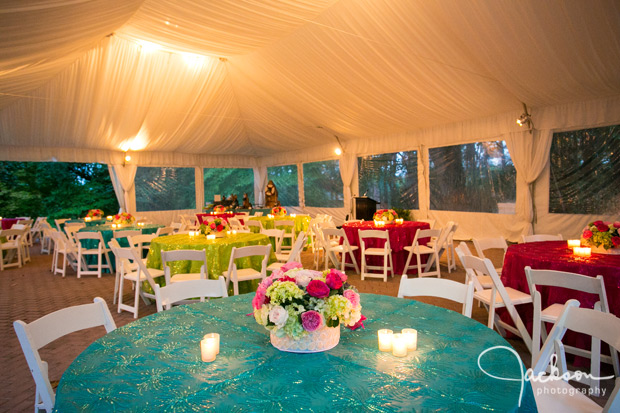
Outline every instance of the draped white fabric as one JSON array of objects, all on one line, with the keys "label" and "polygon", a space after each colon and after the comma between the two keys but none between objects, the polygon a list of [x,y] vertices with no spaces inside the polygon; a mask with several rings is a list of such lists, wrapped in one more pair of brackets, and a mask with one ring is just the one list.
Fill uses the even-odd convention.
[{"label": "draped white fabric", "polygon": [[354,154],[346,152],[339,158],[339,165],[340,173],[343,184],[344,210],[347,215],[351,210],[351,203],[352,191],[351,187],[354,176],[358,173],[357,156]]},{"label": "draped white fabric", "polygon": [[116,175],[114,165],[108,165],[108,169],[113,187],[119,206],[119,212],[126,211],[126,204],[125,200],[124,191],[120,182],[120,181]]},{"label": "draped white fabric", "polygon": [[[480,235],[479,214],[449,213],[428,210],[428,148],[506,138],[518,172],[517,215],[487,217],[493,230],[514,240],[521,232],[549,230],[586,219],[548,214],[548,141],[553,131],[620,123],[620,3],[616,0],[516,0],[390,0],[57,0],[30,2],[7,0],[0,7],[0,160],[101,162],[119,166],[125,149],[129,149],[136,166],[254,167],[256,203],[260,201],[267,178],[266,167],[332,159],[337,134],[351,156],[419,149],[419,215],[461,222],[457,237]],[[522,113],[522,101],[529,105],[537,131],[528,137],[513,121]],[[356,192],[356,179],[343,160],[344,191]],[[123,196],[126,208],[133,210],[135,202],[131,187]],[[528,188],[536,182],[534,195]],[[537,208],[534,217],[531,196]]]},{"label": "draped white fabric", "polygon": [[130,197],[130,193],[134,188],[134,180],[137,170],[137,166],[133,164],[129,164],[127,165],[113,165],[115,174],[123,190],[124,194],[124,203],[119,203],[121,207],[125,212],[134,211],[136,210],[135,205],[135,195],[132,197]]},{"label": "draped white fabric", "polygon": [[254,194],[255,198],[254,201],[254,205],[264,205],[265,201],[265,189],[268,182],[267,175],[267,167],[265,166],[253,167],[254,181]]}]

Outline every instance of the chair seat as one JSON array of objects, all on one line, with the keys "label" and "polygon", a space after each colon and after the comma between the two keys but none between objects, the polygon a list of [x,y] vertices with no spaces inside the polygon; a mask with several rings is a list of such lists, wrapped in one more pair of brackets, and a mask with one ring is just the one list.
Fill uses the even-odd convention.
[{"label": "chair seat", "polygon": [[477,276],[477,278],[481,285],[484,289],[489,289],[493,287],[493,283],[491,277],[489,276],[483,275],[479,275],[481,276]]},{"label": "chair seat", "polygon": [[237,280],[240,281],[246,280],[257,279],[262,278],[262,275],[260,271],[257,271],[252,268],[246,268],[242,269],[238,269],[237,272]]},{"label": "chair seat", "polygon": [[286,264],[284,263],[286,262],[275,262],[271,264],[267,267],[268,272],[269,271],[273,271],[279,269]]},{"label": "chair seat", "polygon": [[[514,305],[522,304],[532,302],[531,295],[522,292],[513,288],[507,287],[506,291],[508,294],[510,299]],[[476,299],[485,303],[491,303],[491,297],[492,289],[486,289],[481,291],[477,291],[474,295]],[[503,307],[504,305],[503,300],[498,292],[496,294],[495,307]]]},{"label": "chair seat", "polygon": [[434,249],[423,245],[419,245],[415,247],[415,248],[411,246],[405,246],[404,249],[410,252],[413,250],[415,254],[427,254],[434,253]]},{"label": "chair seat", "polygon": [[366,248],[364,252],[365,255],[378,255],[382,256],[391,254],[391,250],[386,250],[383,248]]},{"label": "chair seat", "polygon": [[284,262],[286,262],[288,259],[290,255],[291,254],[277,253],[275,254],[277,261]]},{"label": "chair seat", "polygon": [[[342,253],[346,251],[343,245],[335,245],[337,246],[333,246],[329,249],[333,252]],[[350,246],[351,251],[355,251],[356,250],[360,248],[357,246]]]},{"label": "chair seat", "polygon": [[542,311],[541,312],[541,320],[546,322],[555,323],[563,311],[566,305],[557,303],[553,304]]},{"label": "chair seat", "polygon": [[[149,268],[148,270],[152,278],[155,278],[160,277],[164,275],[164,271],[162,270],[155,269]],[[137,281],[137,277],[138,271],[134,271],[124,275],[124,278],[128,280],[136,282]],[[144,274],[140,273],[140,281],[143,282],[147,280],[146,276]]]},{"label": "chair seat", "polygon": [[[537,381],[531,381],[532,389],[535,396],[537,407],[539,412],[558,412],[567,413],[602,412],[602,407],[600,406],[568,383],[562,380],[554,380],[546,383],[541,383]],[[561,394],[561,398],[557,396]]]},{"label": "chair seat", "polygon": [[19,245],[17,241],[15,240],[13,241],[7,241],[0,243],[0,249],[14,249],[18,248]]},{"label": "chair seat", "polygon": [[[176,282],[180,282],[192,280],[199,280],[201,274],[199,273],[179,273],[181,274],[176,274],[172,276],[171,276],[170,280],[172,283]],[[150,268],[149,271],[151,271]]]}]

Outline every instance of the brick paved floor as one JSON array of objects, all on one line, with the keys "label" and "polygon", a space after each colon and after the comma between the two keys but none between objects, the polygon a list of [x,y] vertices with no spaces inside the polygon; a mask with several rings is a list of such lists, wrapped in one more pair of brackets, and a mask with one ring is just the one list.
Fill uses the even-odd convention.
[{"label": "brick paved floor", "polygon": [[[77,280],[75,271],[69,270],[65,278],[50,273],[51,255],[40,255],[38,245],[32,247],[32,261],[20,269],[13,268],[0,272],[0,363],[5,377],[0,398],[0,412],[21,412],[32,411],[34,402],[35,386],[12,326],[12,321],[20,319],[28,323],[56,310],[74,305],[88,303],[98,296],[105,299],[114,317],[117,326],[124,325],[135,320],[129,312],[118,313],[112,303],[114,280],[113,275],[105,275],[100,279],[89,275]],[[103,327],[74,333],[52,343],[41,350],[42,358],[49,362],[50,381],[57,382],[71,362],[91,343],[105,333]],[[350,276],[350,282],[358,288],[360,292],[397,296],[399,277],[390,278],[387,283],[377,279],[360,280],[360,276],[347,271]],[[529,367],[530,359],[529,354],[520,340],[509,340],[520,354],[525,364]],[[449,275],[444,264],[441,276],[463,282],[465,273],[461,268]],[[147,306],[141,300],[139,310],[140,318],[156,312],[154,304]],[[487,315],[486,310],[474,306],[473,317],[486,325]],[[428,299],[424,301],[460,311],[454,303]],[[312,255],[308,252],[303,254],[303,264],[309,269],[312,265]],[[126,303],[132,299],[132,292],[130,288],[125,297]]]}]

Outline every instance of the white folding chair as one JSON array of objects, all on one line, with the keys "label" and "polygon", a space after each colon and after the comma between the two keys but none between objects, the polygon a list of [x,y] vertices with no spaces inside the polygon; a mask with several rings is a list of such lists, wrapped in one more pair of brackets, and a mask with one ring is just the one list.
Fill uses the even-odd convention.
[{"label": "white folding chair", "polygon": [[474,291],[474,286],[472,281],[465,284],[450,280],[445,279],[423,278],[409,278],[405,275],[402,275],[399,287],[398,298],[411,297],[418,297],[425,296],[442,298],[457,302],[463,305],[461,313],[471,319]]},{"label": "white folding chair", "polygon": [[[262,279],[266,278],[266,270],[271,250],[271,244],[265,246],[263,245],[251,246],[236,248],[238,247],[233,247],[229,263],[228,269],[223,275],[225,276],[227,288],[231,281],[232,282],[234,295],[239,295],[239,290],[238,283],[242,281],[257,279]],[[258,271],[249,266],[246,268],[238,268],[236,260],[244,258],[250,258],[253,257],[262,257],[261,262],[261,270]]]},{"label": "white folding chair", "polygon": [[[443,230],[438,230],[427,229],[416,231],[413,242],[411,246],[405,246],[404,249],[409,252],[408,256],[402,275],[406,275],[408,270],[411,268],[417,268],[418,274],[419,277],[434,276],[435,274],[439,278],[441,277],[439,261],[439,253],[440,245],[437,243],[443,240],[441,238]],[[423,270],[422,266],[422,255],[428,255],[427,264]],[[419,241],[426,238],[430,238],[430,241],[424,245]],[[434,263],[435,267],[435,271],[429,271],[429,264],[431,264]],[[415,254],[416,258],[416,265],[410,265],[412,259]]]},{"label": "white folding chair", "polygon": [[[78,255],[77,248],[73,242],[63,232],[55,231],[52,235],[54,242],[54,254],[52,262],[52,270],[53,274],[61,274],[63,278],[66,276],[66,267],[68,263],[76,272],[78,268]],[[60,256],[62,253],[62,268],[60,265]]]},{"label": "white folding chair", "polygon": [[71,224],[66,224],[64,227],[64,231],[69,239],[75,244],[77,244],[76,242],[75,233],[87,226],[83,223],[69,223]]},{"label": "white folding chair", "polygon": [[36,384],[35,405],[35,412],[41,409],[51,413],[55,403],[55,394],[49,379],[47,362],[42,360],[39,349],[68,334],[78,331],[99,326],[104,326],[107,332],[114,331],[117,327],[103,298],[96,297],[93,304],[87,304],[70,307],[59,310],[42,317],[28,324],[21,320],[16,320],[13,325],[30,370]]},{"label": "white folding chair", "polygon": [[452,269],[456,270],[456,254],[454,244],[454,235],[459,226],[458,223],[453,223],[453,224],[450,230],[447,234],[445,238],[445,242],[444,247],[446,252],[448,271],[450,274]]},{"label": "white folding chair", "polygon": [[151,241],[156,237],[156,234],[141,234],[139,235],[131,235],[127,237],[128,242],[130,246],[136,248],[144,255],[145,252],[148,253],[150,246]]},{"label": "white folding chair", "polygon": [[40,225],[40,235],[39,237],[41,245],[41,254],[45,253],[49,255],[52,251],[52,243],[51,234],[52,228],[47,221],[43,221]]},{"label": "white folding chair", "polygon": [[30,244],[28,238],[30,234],[30,229],[29,225],[16,223],[12,225],[11,229],[19,230],[23,232],[20,238],[20,243],[22,252],[21,256],[22,264],[31,261],[30,252]]},{"label": "white folding chair", "polygon": [[264,228],[261,222],[257,220],[255,220],[249,219],[246,223],[248,229],[252,230],[252,228],[256,228],[257,230],[251,232],[256,232],[261,233],[264,229]]},{"label": "white folding chair", "polygon": [[[481,291],[485,289],[489,289],[493,287],[493,282],[490,276],[479,273],[473,270],[473,275],[466,271],[466,283],[470,281],[474,284],[475,291]],[[461,242],[455,249],[455,251],[462,265],[465,269],[463,262],[463,256],[473,256],[469,248],[465,242]],[[478,301],[478,306],[480,307],[482,303]]]},{"label": "white folding chair", "polygon": [[243,231],[241,230],[246,230],[250,229],[245,225],[245,222],[247,222],[247,217],[245,218],[244,223],[243,225],[240,220],[240,219],[233,217],[229,218],[228,217],[228,222],[232,230]]},{"label": "white folding chair", "polygon": [[174,228],[170,227],[161,227],[159,228],[158,228],[156,234],[155,232],[155,237],[170,235],[172,235],[174,232]]},{"label": "white folding chair", "polygon": [[17,223],[13,226],[17,225],[19,226],[15,229],[26,229],[26,232],[24,238],[23,236],[23,240],[26,244],[26,245],[30,247],[33,246],[33,237],[32,233],[33,221],[32,219],[21,219],[17,221]]},{"label": "white folding chair", "polygon": [[267,271],[273,271],[280,268],[287,263],[294,262],[301,262],[301,252],[307,240],[304,231],[301,231],[298,235],[295,243],[292,250],[287,254],[280,253],[275,255],[278,261],[271,264],[267,267]]},{"label": "white folding chair", "polygon": [[31,239],[33,243],[36,242],[37,236],[41,242],[43,238],[43,234],[41,225],[45,222],[48,226],[46,219],[47,221],[47,217],[37,217],[37,218],[31,228]]},{"label": "white folding chair", "polygon": [[55,219],[54,222],[58,231],[63,232],[63,224],[70,219]]},{"label": "white folding chair", "polygon": [[[474,298],[486,305],[489,311],[488,323],[488,327],[492,329],[494,325],[503,336],[507,330],[522,338],[530,352],[532,351],[532,340],[522,320],[516,310],[515,305],[526,304],[532,303],[532,299],[530,295],[509,287],[505,287],[490,260],[471,256],[462,256],[461,259],[465,269],[471,280],[478,273],[490,276],[494,286],[490,289],[479,290],[474,293]],[[510,316],[515,326],[511,326],[500,319],[495,312],[496,308],[505,308]]]},{"label": "white folding chair", "polygon": [[130,242],[129,241],[128,237],[141,235],[143,231],[139,230],[118,230],[113,232],[113,238],[118,240],[119,239],[126,238],[128,242]]},{"label": "white folding chair", "polygon": [[[535,378],[530,380],[539,412],[620,412],[620,378],[616,377],[615,386],[603,408],[558,376],[552,380],[544,376],[548,367],[553,364],[558,370],[559,375],[570,374],[567,369],[565,350],[562,340],[567,330],[592,336],[591,340],[593,352],[600,352],[601,341],[607,343],[613,352],[620,351],[620,319],[612,314],[599,311],[593,309],[579,308],[578,300],[569,300],[564,307],[563,311],[551,331],[541,350],[538,358],[533,361],[532,373]],[[591,362],[590,375],[600,377],[600,367],[594,357]]]},{"label": "white folding chair", "polygon": [[[208,271],[206,254],[206,250],[181,250],[161,251],[162,265],[164,269],[164,273],[167,286],[176,282],[183,282],[191,280],[204,279],[208,279]],[[191,272],[191,262],[201,262],[199,272]],[[172,276],[172,265],[178,272]]]},{"label": "white folding chair", "polygon": [[[383,278],[383,282],[387,282],[388,272],[391,272],[391,276],[394,276],[392,255],[392,251],[388,231],[376,230],[359,230],[358,234],[361,253],[361,279],[363,280],[367,277],[374,277]],[[367,260],[368,256],[373,257],[382,257],[383,261],[383,265],[368,265]],[[374,240],[374,243],[383,243],[383,247],[365,247],[368,240]],[[372,272],[372,270],[379,270],[383,273]]]},{"label": "white folding chair", "polygon": [[[332,261],[336,267],[340,267],[341,271],[344,272],[347,265],[354,267],[356,273],[360,273],[360,271],[354,253],[359,247],[355,246],[351,246],[343,229],[333,228],[324,228],[322,230],[323,246],[325,250],[324,269],[328,270],[328,260]],[[347,264],[347,256],[349,256],[351,262]],[[338,259],[338,254],[340,254],[341,260]]]},{"label": "white folding chair", "polygon": [[[594,277],[568,272],[548,270],[535,270],[526,265],[525,272],[534,305],[532,339],[532,360],[536,359],[541,345],[541,338],[544,343],[547,336],[545,323],[555,324],[564,310],[565,305],[559,303],[553,304],[542,310],[542,294],[536,287],[553,287],[567,289],[596,296],[597,300],[594,304],[595,309],[609,314],[609,307],[603,277],[599,275]],[[594,355],[589,351],[571,346],[565,345],[565,352],[592,359],[599,358],[605,362],[614,366],[616,374],[620,374],[620,368],[617,353],[612,352],[611,357],[598,354]]]},{"label": "white folding chair", "polygon": [[535,242],[552,241],[563,240],[563,238],[561,234],[554,235],[548,234],[538,234],[534,235],[522,235],[522,243]]},{"label": "white folding chair", "polygon": [[480,258],[486,258],[484,251],[491,249],[501,249],[503,253],[501,260],[502,266],[495,267],[496,271],[501,275],[502,268],[504,259],[508,246],[505,238],[500,236],[501,237],[487,238],[474,238],[473,243],[477,253]]},{"label": "white folding chair", "polygon": [[[23,243],[22,238],[24,234],[24,230],[16,229],[10,229],[6,230],[0,230],[0,238],[5,238],[6,242],[0,242],[0,270],[10,267],[16,267],[21,268],[23,264],[22,256],[23,252]],[[12,262],[15,257],[16,261]]]},{"label": "white folding chair", "polygon": [[279,262],[278,255],[283,254],[281,249],[284,233],[284,229],[263,229],[260,233],[267,236],[274,241],[274,249],[276,256]]},{"label": "white folding chair", "polygon": [[171,228],[173,228],[174,233],[177,233],[185,230],[185,224],[172,222],[170,225]]},{"label": "white folding chair", "polygon": [[[83,231],[85,232],[76,232],[75,235],[78,255],[77,278],[81,278],[82,275],[94,274],[101,278],[103,269],[105,268],[112,272],[112,267],[109,255],[109,248],[107,248],[100,232],[95,231],[93,232]],[[97,246],[89,248],[84,247],[82,243],[83,242],[96,242]],[[94,256],[97,260],[97,264],[88,264],[87,259],[88,256]],[[105,257],[105,265],[103,262]]]},{"label": "white folding chair", "polygon": [[416,219],[416,222],[421,222],[428,223],[430,227],[429,229],[433,229],[434,226],[436,221],[435,219]]},{"label": "white folding chair", "polygon": [[[134,314],[134,318],[138,317],[139,299],[141,296],[146,305],[150,304],[148,298],[155,299],[154,294],[146,293],[142,288],[142,282],[148,282],[154,292],[155,286],[154,278],[164,276],[164,271],[158,270],[148,269],[134,248],[120,248],[112,250],[120,263],[119,276],[118,301],[118,310],[119,314],[123,310],[128,311]],[[125,280],[132,282],[135,290],[134,302],[132,306],[123,303],[123,286]]]},{"label": "white folding chair", "polygon": [[155,295],[157,310],[159,313],[165,309],[169,310],[174,303],[188,303],[187,299],[196,297],[200,297],[200,301],[204,302],[206,297],[212,298],[219,297],[228,297],[225,278],[221,275],[217,280],[205,279],[188,280],[183,282],[178,282],[162,287],[155,283]]},{"label": "white folding chair", "polygon": [[255,212],[254,212],[253,216],[255,217],[259,217],[263,216],[263,212],[257,211]]},{"label": "white folding chair", "polygon": [[274,228],[283,229],[284,231],[283,236],[283,240],[290,240],[290,245],[284,245],[284,241],[281,246],[281,250],[292,250],[296,238],[295,229],[295,220],[274,220]]}]

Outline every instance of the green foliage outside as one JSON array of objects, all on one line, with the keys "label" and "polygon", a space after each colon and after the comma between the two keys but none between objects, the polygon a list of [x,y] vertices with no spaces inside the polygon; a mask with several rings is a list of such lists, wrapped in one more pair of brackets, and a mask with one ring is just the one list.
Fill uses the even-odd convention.
[{"label": "green foliage outside", "polygon": [[361,195],[365,194],[369,197],[381,203],[377,205],[377,209],[400,208],[406,210],[418,208],[417,156],[417,151],[408,151],[365,156],[358,158],[359,191]]},{"label": "green foliage outside", "polygon": [[405,221],[412,221],[413,219],[413,215],[410,210],[403,209],[397,208],[391,208],[397,213],[399,218],[401,218]]},{"label": "green foliage outside", "polygon": [[617,212],[620,204],[620,125],[565,132],[554,133],[551,148],[550,165],[549,212],[554,213],[583,214],[613,214]]},{"label": "green foliage outside", "polygon": [[49,220],[64,218],[79,218],[84,217],[89,209],[102,209],[106,215],[118,213],[119,207],[118,202],[114,192],[107,165],[92,163],[34,162],[18,162],[0,161],[0,216],[9,217],[29,216],[34,219],[39,216],[47,216]]},{"label": "green foliage outside", "polygon": [[297,165],[286,165],[282,166],[267,167],[268,175],[268,179],[273,181],[278,191],[278,198],[282,206],[299,206],[298,185],[298,176]]},{"label": "green foliage outside", "polygon": [[214,195],[221,195],[222,199],[227,198],[232,194],[237,195],[238,200],[240,207],[243,203],[243,194],[247,192],[250,202],[254,204],[254,177],[253,170],[249,168],[204,168],[204,194],[205,204],[212,204],[214,199]]},{"label": "green foliage outside", "polygon": [[181,210],[196,209],[195,181],[195,168],[155,167],[138,167],[135,179],[136,205],[137,211],[154,211]]},{"label": "green foliage outside", "polygon": [[430,210],[438,210],[498,213],[498,203],[515,203],[516,197],[516,172],[504,141],[491,141],[435,148],[429,148]]},{"label": "green foliage outside", "polygon": [[335,208],[344,206],[343,195],[343,185],[339,169],[339,162],[336,160],[307,163],[303,164],[304,193],[305,199],[305,205],[309,207],[327,207]]}]

